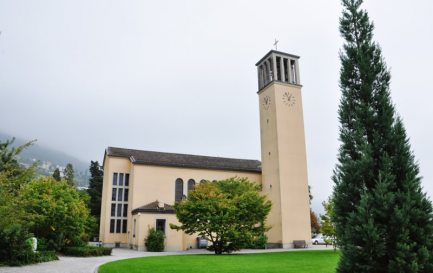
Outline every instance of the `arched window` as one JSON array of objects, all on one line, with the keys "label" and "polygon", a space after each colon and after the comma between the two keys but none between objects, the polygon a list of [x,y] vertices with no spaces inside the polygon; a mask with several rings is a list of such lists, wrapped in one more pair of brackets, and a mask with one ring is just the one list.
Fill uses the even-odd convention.
[{"label": "arched window", "polygon": [[189,179],[188,182],[188,192],[194,189],[196,183],[194,179]]},{"label": "arched window", "polygon": [[181,178],[177,178],[175,182],[175,201],[178,201],[182,200],[184,194],[183,193],[183,180]]}]

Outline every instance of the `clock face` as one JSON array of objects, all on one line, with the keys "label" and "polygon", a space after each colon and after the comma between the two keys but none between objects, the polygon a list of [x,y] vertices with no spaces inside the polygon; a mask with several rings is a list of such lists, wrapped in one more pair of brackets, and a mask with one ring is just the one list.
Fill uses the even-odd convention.
[{"label": "clock face", "polygon": [[285,92],[283,95],[283,101],[287,106],[291,107],[295,105],[296,100],[294,96],[294,95],[289,92]]},{"label": "clock face", "polygon": [[265,96],[263,99],[263,103],[262,101],[264,107],[266,110],[269,109],[271,102],[271,98],[269,96]]}]

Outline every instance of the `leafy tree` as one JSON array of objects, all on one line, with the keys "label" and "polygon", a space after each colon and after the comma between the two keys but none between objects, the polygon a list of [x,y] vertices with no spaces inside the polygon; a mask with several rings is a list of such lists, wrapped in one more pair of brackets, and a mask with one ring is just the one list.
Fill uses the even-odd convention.
[{"label": "leafy tree", "polygon": [[366,11],[361,9],[362,0],[342,0],[344,9],[340,22],[340,32],[345,41],[341,55],[340,87],[342,92],[339,110],[341,147],[339,151],[338,162],[333,175],[334,186],[334,212],[332,216],[341,252],[341,256],[337,272],[433,272],[433,222],[432,205],[423,192],[420,183],[419,169],[410,147],[402,121],[396,114],[390,96],[390,74],[383,59],[379,45],[373,41],[373,26]]},{"label": "leafy tree", "polygon": [[17,156],[26,148],[30,146],[34,142],[30,142],[18,147],[12,147],[14,139],[4,141],[0,143],[0,263],[5,263],[13,265],[25,264],[33,262],[35,258],[31,249],[26,240],[33,235],[29,233],[28,224],[24,219],[25,211],[17,203],[17,196],[19,195],[21,188],[30,182],[34,176],[34,165],[29,168],[25,168],[20,165],[17,160]]},{"label": "leafy tree", "polygon": [[89,229],[93,221],[87,206],[88,200],[82,198],[84,195],[80,194],[77,190],[63,181],[58,182],[51,177],[41,177],[24,186],[19,195],[19,204],[26,213],[25,218],[30,225],[30,230],[36,237],[44,239],[49,249],[59,250],[66,246],[80,245],[87,241]]},{"label": "leafy tree", "polygon": [[334,209],[334,205],[332,197],[329,197],[327,201],[322,202],[322,204],[325,210],[325,214],[324,215],[320,215],[321,223],[321,230],[324,235],[330,237],[333,242],[334,248],[337,246],[338,242],[335,231],[335,225],[332,220],[333,219]]},{"label": "leafy tree", "polygon": [[74,172],[73,165],[70,163],[68,163],[65,168],[63,172],[64,174],[64,178],[67,182],[69,185],[73,186],[75,185],[74,180]]},{"label": "leafy tree", "polygon": [[248,244],[263,235],[267,228],[264,223],[271,208],[271,202],[267,200],[264,196],[260,195],[260,186],[250,182],[245,178],[230,178],[230,179],[213,182],[203,182],[196,186],[194,190],[189,193],[188,199],[180,201],[175,204],[176,214],[181,226],[171,224],[170,227],[177,230],[183,230],[188,234],[196,234],[204,237],[211,241],[213,245],[208,249],[213,251],[217,254],[238,250],[243,246]]},{"label": "leafy tree", "polygon": [[[314,234],[320,233],[321,228],[320,225],[317,215],[313,212],[311,208],[310,209],[310,218],[311,232]],[[311,192],[311,187],[309,184],[308,188],[309,196],[309,202],[311,206],[311,201],[313,198],[313,196]]]},{"label": "leafy tree", "polygon": [[59,168],[56,168],[53,173],[53,175],[52,175],[55,180],[57,181],[61,181],[61,176]]},{"label": "leafy tree", "polygon": [[98,161],[91,161],[89,170],[90,170],[89,188],[87,191],[90,196],[90,203],[89,203],[91,215],[95,216],[97,223],[97,228],[95,229],[94,234],[98,234],[99,230],[100,217],[101,205],[102,196],[103,176],[103,170]]},{"label": "leafy tree", "polygon": [[12,145],[15,140],[15,138],[10,139],[12,140],[7,140],[3,142],[0,141],[0,172],[15,170],[19,170],[20,169],[19,164],[16,157],[25,149],[32,145],[35,141],[35,140],[26,143],[20,146],[16,147],[12,147]]},{"label": "leafy tree", "polygon": [[30,181],[34,177],[36,164],[33,165],[28,168],[25,168],[20,165],[17,160],[17,156],[24,150],[32,145],[36,141],[34,140],[26,143],[20,146],[16,147],[11,147],[15,139],[13,137],[11,140],[7,140],[3,142],[0,141],[0,172],[4,179],[2,179],[1,187],[3,191],[11,194],[16,195],[22,186]]},{"label": "leafy tree", "polygon": [[318,218],[315,212],[310,209],[310,215],[311,229],[312,233],[316,234],[321,232],[321,226]]}]

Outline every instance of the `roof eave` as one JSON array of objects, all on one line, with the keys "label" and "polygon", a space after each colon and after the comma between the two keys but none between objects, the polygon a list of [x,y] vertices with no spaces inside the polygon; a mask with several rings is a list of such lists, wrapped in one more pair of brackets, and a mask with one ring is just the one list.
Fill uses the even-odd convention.
[{"label": "roof eave", "polygon": [[163,163],[157,163],[145,161],[135,160],[132,164],[141,165],[161,166],[168,167],[189,168],[198,169],[218,170],[235,171],[247,172],[260,173],[262,172],[261,168],[253,169],[245,168],[239,168],[221,167],[197,166],[185,164],[169,163],[171,162]]}]

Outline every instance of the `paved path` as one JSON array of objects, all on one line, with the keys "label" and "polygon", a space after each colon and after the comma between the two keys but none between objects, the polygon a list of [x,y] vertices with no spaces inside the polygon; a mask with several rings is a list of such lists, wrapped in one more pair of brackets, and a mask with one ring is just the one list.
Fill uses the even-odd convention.
[{"label": "paved path", "polygon": [[[111,256],[93,257],[84,258],[74,257],[67,257],[61,256],[58,261],[55,261],[37,264],[19,267],[0,267],[0,273],[94,273],[99,266],[110,261],[118,260],[137,257],[162,256],[175,255],[198,254],[206,254],[211,253],[205,250],[194,250],[178,252],[141,252],[133,250],[123,249],[118,249],[114,248]],[[275,249],[270,250],[244,250],[235,253],[255,253],[270,252],[293,251],[298,251],[300,250]],[[318,246],[314,246],[307,250],[332,249],[332,247]]]}]

